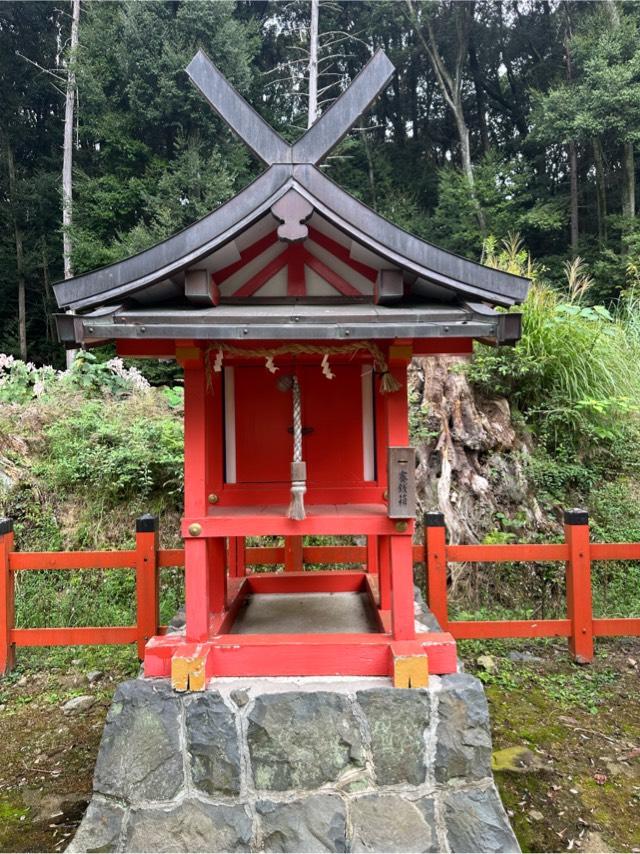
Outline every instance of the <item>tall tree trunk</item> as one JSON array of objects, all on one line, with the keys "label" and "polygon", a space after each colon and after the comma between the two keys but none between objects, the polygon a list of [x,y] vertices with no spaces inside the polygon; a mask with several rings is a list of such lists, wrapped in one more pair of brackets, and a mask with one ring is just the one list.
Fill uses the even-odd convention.
[{"label": "tall tree trunk", "polygon": [[5,137],[4,142],[5,157],[7,166],[10,205],[14,236],[18,293],[18,331],[20,358],[27,360],[26,306],[26,286],[24,266],[23,237],[17,214],[18,206],[16,186],[15,159],[9,140]]},{"label": "tall tree trunk", "polygon": [[577,147],[575,141],[569,141],[568,146],[570,181],[570,240],[571,254],[575,257],[578,251],[579,229],[578,185],[578,168]]},{"label": "tall tree trunk", "polygon": [[406,0],[409,17],[417,36],[429,58],[444,101],[452,111],[459,139],[462,171],[467,181],[471,198],[482,234],[486,234],[486,220],[477,196],[475,180],[471,158],[469,129],[465,118],[463,106],[463,72],[469,49],[470,32],[476,3],[453,3],[450,8],[456,19],[457,44],[453,71],[448,70],[440,53],[430,18],[427,13],[426,21],[427,37],[425,37],[418,17],[414,0]]},{"label": "tall tree trunk", "polygon": [[470,67],[473,77],[476,103],[482,148],[484,154],[488,153],[490,147],[488,131],[485,113],[486,111],[485,95],[482,78],[482,74],[480,69],[475,46],[472,39],[469,48],[469,55]]},{"label": "tall tree trunk", "polygon": [[[80,11],[80,0],[72,0],[72,19],[66,91],[64,129],[62,183],[63,246],[64,274],[65,279],[73,277],[71,228],[73,220],[73,204],[72,181],[73,157],[73,136],[76,93],[76,76],[75,67],[77,48]],[[75,357],[76,350],[68,350],[66,355],[67,367],[71,365]]]},{"label": "tall tree trunk", "polygon": [[308,67],[309,79],[308,122],[308,127],[312,127],[318,116],[318,44],[319,22],[319,0],[311,0],[310,44],[309,47],[309,63]]},{"label": "tall tree trunk", "polygon": [[[635,165],[634,148],[632,142],[625,142],[623,145],[622,168],[622,216],[629,221],[635,216]],[[612,28],[617,29],[620,25],[620,17],[619,12],[614,0],[607,0],[605,7],[609,16]],[[629,227],[625,227],[625,232],[628,228]]]},{"label": "tall tree trunk", "polygon": [[593,150],[595,169],[596,184],[597,206],[598,234],[600,242],[606,242],[608,236],[607,231],[607,204],[604,159],[601,142],[599,138],[593,138]]},{"label": "tall tree trunk", "polygon": [[623,148],[623,153],[622,176],[623,180],[622,195],[622,212],[624,217],[630,221],[635,215],[635,166],[634,147],[632,142],[625,142]]},{"label": "tall tree trunk", "polygon": [[[571,254],[575,257],[578,251],[579,229],[578,182],[578,167],[577,148],[575,140],[569,140],[568,145],[568,150],[570,185],[570,240]],[[568,6],[565,2],[566,24],[565,36],[564,41],[566,69],[566,79],[570,86],[573,75],[571,49],[572,32]]]}]

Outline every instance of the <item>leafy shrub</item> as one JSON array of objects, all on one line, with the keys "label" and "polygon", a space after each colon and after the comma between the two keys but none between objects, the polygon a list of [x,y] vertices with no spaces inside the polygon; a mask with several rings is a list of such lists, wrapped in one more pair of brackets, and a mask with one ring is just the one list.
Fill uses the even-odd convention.
[{"label": "leafy shrub", "polygon": [[81,402],[77,409],[65,409],[54,422],[45,428],[46,449],[43,458],[34,469],[52,489],[65,493],[90,492],[104,507],[133,497],[146,498],[159,491],[176,495],[182,488],[183,440],[181,420],[167,416],[166,411],[154,405],[154,397],[150,393],[140,396],[135,405],[130,402],[86,400]]},{"label": "leafy shrub", "polygon": [[81,351],[67,371],[57,371],[50,366],[37,367],[32,363],[26,363],[10,355],[0,354],[0,403],[14,403],[23,404],[34,399],[51,397],[66,391],[79,391],[88,396],[102,396],[106,394],[123,395],[149,388],[149,383],[136,367],[127,368],[121,359],[115,358],[100,363],[92,352]]}]

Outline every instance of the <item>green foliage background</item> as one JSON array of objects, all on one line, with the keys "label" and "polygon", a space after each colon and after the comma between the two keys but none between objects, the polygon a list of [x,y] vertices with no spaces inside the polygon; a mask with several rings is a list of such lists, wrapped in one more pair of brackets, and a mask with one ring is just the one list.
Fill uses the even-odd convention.
[{"label": "green foliage background", "polygon": [[[457,253],[533,276],[537,283],[523,309],[523,339],[514,349],[477,347],[468,375],[477,390],[508,396],[520,431],[532,437],[528,476],[546,514],[557,518],[561,507],[580,502],[591,509],[597,534],[604,539],[639,539],[636,482],[640,464],[637,410],[640,400],[640,233],[633,198],[637,184],[636,149],[640,139],[640,8],[637,4],[516,0],[512,3],[415,3],[422,21],[429,15],[442,59],[451,70],[459,50],[459,16],[469,18],[469,40],[462,55],[462,106],[470,137],[476,202],[461,171],[458,132],[421,42],[404,2],[321,2],[322,110],[326,108],[378,47],[384,47],[399,73],[325,164],[327,175],[394,222]],[[204,215],[251,181],[262,168],[208,107],[183,70],[201,46],[262,115],[290,141],[306,127],[304,61],[309,21],[308,2],[123,2],[83,4],[77,57],[78,112],[74,154],[74,266],[77,273],[108,263],[146,247]],[[169,389],[133,389],[107,366],[109,351],[82,359],[71,377],[55,379],[51,369],[16,363],[0,383],[0,454],[3,466],[30,460],[18,483],[5,490],[3,511],[15,516],[22,549],[126,546],[130,541],[137,512],[160,511],[168,541],[177,540],[181,482],[180,391],[177,371],[156,365],[142,367],[152,383]],[[0,353],[18,355],[18,236],[22,246],[29,360],[60,368],[64,355],[55,338],[51,284],[62,277],[61,171],[64,100],[59,90],[66,69],[70,3],[0,3]],[[106,591],[99,621],[131,620],[131,575],[111,573],[71,580],[24,574],[18,619],[39,623],[88,620],[100,589]],[[596,590],[601,610],[640,612],[640,577],[635,567],[600,566]],[[504,513],[488,536],[496,542],[510,541],[523,530],[517,514]],[[570,244],[571,145],[576,153],[578,240]],[[166,576],[164,620],[179,601],[179,578]],[[553,592],[557,574],[542,581]],[[50,385],[49,393],[34,394],[41,383]]]}]

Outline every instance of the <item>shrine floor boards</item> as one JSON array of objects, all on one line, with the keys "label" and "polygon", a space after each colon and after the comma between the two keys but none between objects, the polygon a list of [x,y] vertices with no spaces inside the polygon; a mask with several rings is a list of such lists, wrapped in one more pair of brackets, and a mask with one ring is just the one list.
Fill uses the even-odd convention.
[{"label": "shrine floor boards", "polygon": [[242,608],[232,628],[232,634],[297,634],[362,633],[378,631],[376,619],[366,593],[306,593],[301,595],[291,594],[254,594],[248,598],[246,606]]}]

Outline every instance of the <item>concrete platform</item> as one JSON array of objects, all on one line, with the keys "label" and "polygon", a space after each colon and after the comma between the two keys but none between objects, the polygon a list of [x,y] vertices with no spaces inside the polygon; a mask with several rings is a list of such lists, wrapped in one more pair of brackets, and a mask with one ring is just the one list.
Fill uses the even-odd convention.
[{"label": "concrete platform", "polygon": [[303,594],[255,594],[247,598],[247,603],[240,612],[232,628],[232,634],[289,634],[308,633],[331,634],[379,632],[378,624],[367,595],[362,593],[307,593]]}]

